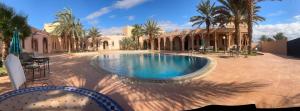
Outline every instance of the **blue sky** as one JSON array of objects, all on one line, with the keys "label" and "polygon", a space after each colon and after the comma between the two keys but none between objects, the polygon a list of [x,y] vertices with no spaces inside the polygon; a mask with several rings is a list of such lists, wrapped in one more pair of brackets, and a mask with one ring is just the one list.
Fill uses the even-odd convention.
[{"label": "blue sky", "polygon": [[[1,2],[13,7],[19,12],[28,15],[30,25],[40,29],[42,29],[44,23],[49,23],[55,21],[55,13],[66,7],[71,8],[75,16],[80,19],[86,28],[93,26],[99,27],[101,31],[106,34],[110,34],[119,33],[124,25],[141,24],[150,18],[157,20],[163,29],[170,31],[170,30],[190,28],[189,18],[194,15],[198,15],[195,9],[196,5],[202,0],[124,0],[120,1],[116,0],[0,0]],[[291,38],[300,37],[300,0],[284,0],[280,2],[262,2],[258,4],[263,7],[259,15],[265,16],[266,21],[260,23],[259,25],[255,26],[254,32],[257,37],[263,34],[271,36],[276,32],[283,32]],[[277,28],[279,26],[285,28]]]}]

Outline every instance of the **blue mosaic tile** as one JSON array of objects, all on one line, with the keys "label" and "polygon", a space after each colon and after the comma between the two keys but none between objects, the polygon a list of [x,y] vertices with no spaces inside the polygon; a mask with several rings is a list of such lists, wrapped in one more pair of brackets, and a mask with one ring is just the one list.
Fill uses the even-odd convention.
[{"label": "blue mosaic tile", "polygon": [[96,92],[92,90],[81,88],[72,87],[68,86],[41,86],[39,87],[33,87],[16,90],[8,92],[4,94],[0,95],[0,103],[5,100],[10,98],[11,97],[28,93],[32,92],[41,91],[57,90],[61,90],[71,92],[82,95],[88,97],[93,100],[101,107],[107,111],[123,111],[121,107],[114,101],[110,98],[100,93]]}]

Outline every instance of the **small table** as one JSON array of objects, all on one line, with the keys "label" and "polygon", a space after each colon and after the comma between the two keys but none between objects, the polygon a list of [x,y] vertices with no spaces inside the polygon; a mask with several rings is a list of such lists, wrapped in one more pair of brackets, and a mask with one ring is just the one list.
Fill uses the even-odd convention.
[{"label": "small table", "polygon": [[90,90],[82,88],[71,87],[67,86],[41,86],[39,87],[33,87],[16,90],[9,92],[0,95],[0,107],[1,111],[11,111],[36,110],[40,111],[45,110],[66,110],[79,111],[83,110],[90,111],[95,111],[93,110],[100,111],[104,110],[107,111],[122,111],[122,108],[114,101],[108,97],[100,93]]},{"label": "small table", "polygon": [[43,56],[39,56],[35,57],[32,57],[33,61],[39,64],[39,65],[42,64],[45,66],[44,69],[44,77],[46,72],[46,67],[48,69],[48,73],[50,73],[50,68],[49,61],[50,61],[49,57]]}]

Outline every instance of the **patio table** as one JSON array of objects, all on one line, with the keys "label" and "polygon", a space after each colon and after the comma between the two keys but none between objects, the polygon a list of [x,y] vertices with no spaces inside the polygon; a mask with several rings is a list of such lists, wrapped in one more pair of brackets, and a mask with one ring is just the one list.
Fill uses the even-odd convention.
[{"label": "patio table", "polygon": [[46,67],[48,70],[48,74],[50,72],[50,68],[49,63],[50,61],[49,57],[43,56],[35,56],[37,57],[32,57],[33,61],[39,64],[41,64],[45,66],[44,69],[44,77],[45,75],[46,71]]},{"label": "patio table", "polygon": [[30,110],[30,111],[34,110],[38,111],[47,110],[59,110],[66,111],[64,110],[80,111],[84,110],[89,111],[122,111],[122,108],[118,104],[108,97],[100,93],[90,90],[82,88],[71,87],[67,86],[41,86],[37,87],[32,87],[16,90],[9,92],[0,95],[0,107],[1,111],[23,111]]}]

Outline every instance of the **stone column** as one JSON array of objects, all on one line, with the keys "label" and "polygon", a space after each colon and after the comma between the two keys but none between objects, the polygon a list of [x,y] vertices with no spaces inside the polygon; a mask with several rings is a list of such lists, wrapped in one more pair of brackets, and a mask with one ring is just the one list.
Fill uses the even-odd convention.
[{"label": "stone column", "polygon": [[169,38],[170,42],[170,51],[173,51],[173,38],[171,37]]},{"label": "stone column", "polygon": [[166,50],[166,37],[164,37],[163,40],[164,40],[163,45],[164,43],[164,50]]},{"label": "stone column", "polygon": [[231,38],[232,34],[230,33],[225,34],[227,35],[227,42],[226,47],[227,45],[227,50],[229,50],[231,46]]},{"label": "stone column", "polygon": [[194,50],[194,34],[192,34],[191,37],[192,50],[193,52]]},{"label": "stone column", "polygon": [[217,45],[217,34],[215,30],[214,35],[214,50],[216,53],[218,48]]},{"label": "stone column", "polygon": [[184,42],[184,38],[180,37],[182,43],[181,44],[181,50],[184,51],[184,46],[185,46]]},{"label": "stone column", "polygon": [[160,38],[158,38],[158,49],[160,52]]}]

